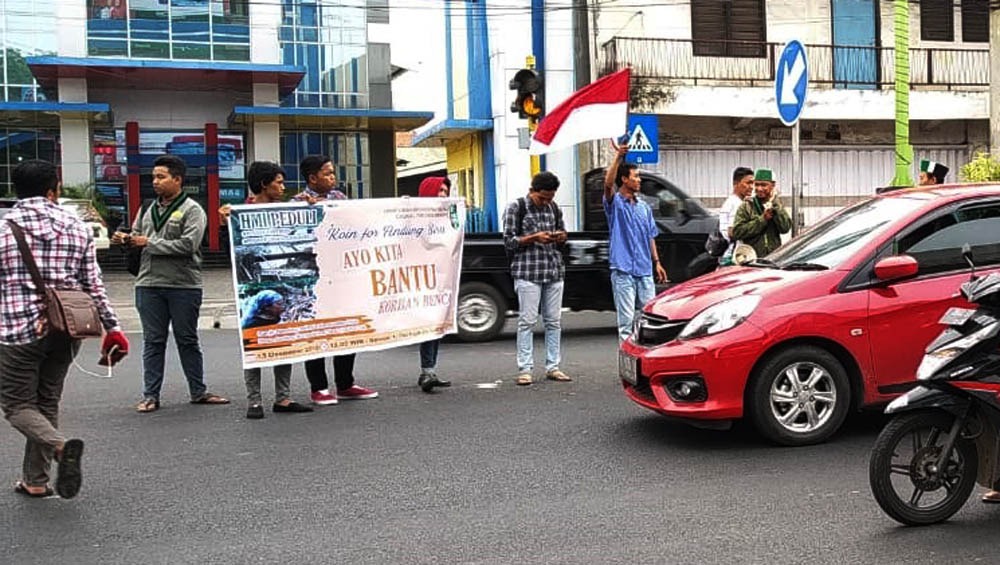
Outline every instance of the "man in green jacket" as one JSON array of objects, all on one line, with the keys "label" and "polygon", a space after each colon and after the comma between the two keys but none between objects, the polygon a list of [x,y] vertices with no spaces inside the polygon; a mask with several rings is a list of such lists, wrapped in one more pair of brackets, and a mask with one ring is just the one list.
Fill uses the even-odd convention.
[{"label": "man in green jacket", "polygon": [[158,199],[141,208],[128,236],[116,232],[113,242],[141,248],[141,262],[135,285],[135,302],[143,330],[143,398],[135,409],[142,414],[158,410],[163,379],[168,329],[172,329],[189,390],[191,404],[227,404],[229,400],[208,391],[204,379],[203,356],[197,331],[197,327],[203,292],[201,244],[207,221],[205,211],[182,190],[186,169],[184,161],[175,155],[163,155],[154,162],[153,187]]},{"label": "man in green jacket", "polygon": [[781,245],[781,235],[789,232],[792,224],[790,216],[776,197],[772,170],[763,168],[756,170],[754,178],[754,195],[744,202],[737,211],[732,228],[732,238],[753,247],[759,257],[764,257],[776,249]]}]

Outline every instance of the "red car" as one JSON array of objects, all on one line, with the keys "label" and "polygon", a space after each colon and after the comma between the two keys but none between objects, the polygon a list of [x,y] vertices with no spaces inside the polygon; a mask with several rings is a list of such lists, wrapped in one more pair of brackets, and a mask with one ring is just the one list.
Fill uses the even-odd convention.
[{"label": "red car", "polygon": [[974,261],[983,273],[1000,270],[1000,185],[962,185],[896,191],[877,196],[839,211],[762,259],[746,265],[723,268],[665,291],[646,305],[630,338],[619,347],[619,373],[626,395],[640,406],[696,424],[722,427],[746,415],[766,438],[784,445],[803,445],[824,441],[840,427],[849,411],[890,401],[913,379],[924,349],[943,328],[937,321],[949,307],[970,307],[956,292],[971,274],[961,252],[964,243],[971,245]]}]

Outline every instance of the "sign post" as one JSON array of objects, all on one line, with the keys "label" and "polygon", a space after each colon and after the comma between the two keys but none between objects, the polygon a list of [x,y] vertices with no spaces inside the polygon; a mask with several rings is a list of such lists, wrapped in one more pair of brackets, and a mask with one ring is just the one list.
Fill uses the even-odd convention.
[{"label": "sign post", "polygon": [[800,131],[799,118],[804,106],[808,84],[808,64],[805,49],[798,40],[791,40],[785,46],[777,63],[775,83],[775,97],[779,117],[784,125],[792,127],[792,209],[792,236],[797,235],[800,225],[798,205],[802,192],[802,170],[800,148]]}]

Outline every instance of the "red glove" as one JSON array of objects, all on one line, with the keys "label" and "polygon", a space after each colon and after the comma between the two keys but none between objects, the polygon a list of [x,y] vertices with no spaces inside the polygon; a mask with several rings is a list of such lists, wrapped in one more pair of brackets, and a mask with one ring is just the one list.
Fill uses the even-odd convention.
[{"label": "red glove", "polygon": [[111,331],[106,334],[102,342],[101,351],[101,357],[99,361],[99,365],[106,366],[110,364],[112,366],[125,357],[129,350],[129,342],[125,334],[120,331]]}]

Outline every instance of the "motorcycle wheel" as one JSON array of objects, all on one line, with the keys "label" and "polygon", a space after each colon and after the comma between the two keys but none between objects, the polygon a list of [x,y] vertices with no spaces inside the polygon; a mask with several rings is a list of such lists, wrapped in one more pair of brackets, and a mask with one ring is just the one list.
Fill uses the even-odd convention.
[{"label": "motorcycle wheel", "polygon": [[974,488],[977,474],[978,454],[974,441],[958,437],[949,455],[944,473],[938,474],[932,473],[930,467],[934,465],[955,419],[953,415],[938,411],[925,411],[900,415],[889,422],[877,439],[870,458],[869,477],[872,492],[880,507],[891,517],[902,524],[915,526],[934,524],[948,519],[964,505]]}]

